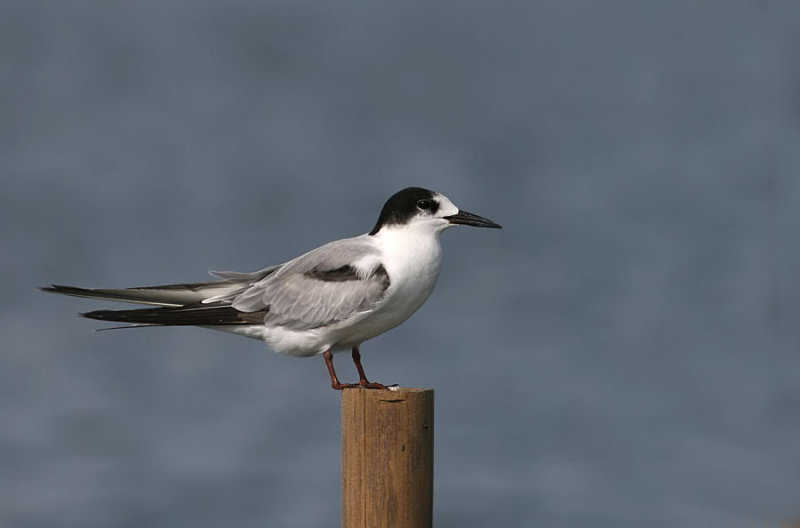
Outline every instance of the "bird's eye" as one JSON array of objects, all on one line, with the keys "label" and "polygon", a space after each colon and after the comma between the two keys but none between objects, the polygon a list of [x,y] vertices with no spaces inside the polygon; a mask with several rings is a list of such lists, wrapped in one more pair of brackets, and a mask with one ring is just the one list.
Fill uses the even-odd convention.
[{"label": "bird's eye", "polygon": [[416,204],[418,208],[422,210],[426,210],[430,208],[432,204],[430,200],[426,199],[421,199]]}]

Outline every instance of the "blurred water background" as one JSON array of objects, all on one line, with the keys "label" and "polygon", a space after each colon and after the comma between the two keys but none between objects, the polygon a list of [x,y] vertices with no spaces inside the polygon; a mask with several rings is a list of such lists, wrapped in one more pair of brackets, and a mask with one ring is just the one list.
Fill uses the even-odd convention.
[{"label": "blurred water background", "polygon": [[[252,270],[285,260],[324,242],[368,231],[388,195],[410,184],[442,191],[461,207],[503,223],[505,231],[454,229],[444,234],[445,261],[437,292],[408,323],[362,347],[371,378],[437,390],[435,521],[438,527],[723,527],[776,526],[800,519],[800,309],[798,227],[800,220],[800,3],[788,1],[562,2],[330,2],[230,0],[55,1],[5,0],[0,8],[2,206],[0,210],[2,297],[0,308],[0,525],[4,527],[325,527],[339,524],[339,395],[330,390],[323,360],[278,357],[257,342],[193,328],[93,333],[99,325],[73,316],[99,303],[44,295],[34,288],[51,282],[87,286],[127,286],[204,280],[206,269]],[[356,377],[346,357],[338,356],[342,378]]]}]

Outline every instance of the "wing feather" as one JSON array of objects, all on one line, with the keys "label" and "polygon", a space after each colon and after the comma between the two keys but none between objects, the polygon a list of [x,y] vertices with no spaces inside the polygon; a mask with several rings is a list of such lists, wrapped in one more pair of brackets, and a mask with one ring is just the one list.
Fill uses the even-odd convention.
[{"label": "wing feather", "polygon": [[89,318],[149,325],[187,325],[274,324],[297,330],[318,328],[346,320],[375,307],[383,300],[391,281],[380,261],[379,254],[366,235],[329,243],[284,264],[269,267],[253,273],[211,272],[222,280],[203,283],[180,284],[123,289],[89,289],[56,285],[41,289],[54,293],[159,306],[160,308],[133,310],[103,310],[82,314]]},{"label": "wing feather", "polygon": [[225,299],[230,299],[256,282],[263,279],[281,266],[277,265],[266,268],[256,272],[249,273],[227,272],[210,272],[221,279],[207,282],[175,284],[116,289],[98,288],[85,288],[61,285],[56,285],[40,288],[42,291],[72,296],[149,305],[172,307],[178,307],[200,302],[207,303]]},{"label": "wing feather", "polygon": [[181,284],[132,288],[112,289],[104,289],[84,288],[60,285],[53,285],[41,288],[42,291],[72,296],[114,301],[161,306],[170,306],[174,307],[201,301],[208,297],[233,291],[239,291],[243,288],[234,283],[225,281],[215,281],[206,283]]},{"label": "wing feather", "polygon": [[[265,322],[269,324],[279,324],[291,329],[300,330],[322,327],[342,321],[375,307],[383,298],[390,284],[388,273],[378,260],[376,250],[362,236],[325,245],[285,264],[280,268],[232,299],[232,306],[241,312],[266,311]],[[373,257],[371,266],[355,265],[369,257]]]}]

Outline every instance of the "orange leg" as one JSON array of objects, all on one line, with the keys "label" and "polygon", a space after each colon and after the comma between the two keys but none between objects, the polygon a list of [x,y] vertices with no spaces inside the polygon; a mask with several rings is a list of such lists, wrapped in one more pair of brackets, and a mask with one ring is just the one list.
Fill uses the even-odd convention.
[{"label": "orange leg", "polygon": [[369,382],[366,377],[363,367],[361,363],[361,358],[360,353],[358,347],[353,347],[352,352],[352,358],[355,365],[357,369],[359,376],[359,381],[358,385],[361,387],[373,389],[387,389],[387,387],[380,383],[373,382]]},{"label": "orange leg", "polygon": [[360,358],[360,353],[357,346],[352,349],[352,357],[358,371],[360,380],[358,384],[345,384],[340,382],[335,372],[333,364],[333,355],[330,349],[325,351],[323,355],[331,380],[331,387],[335,390],[342,390],[348,388],[387,389],[387,387],[382,384],[368,381],[365,374]]}]

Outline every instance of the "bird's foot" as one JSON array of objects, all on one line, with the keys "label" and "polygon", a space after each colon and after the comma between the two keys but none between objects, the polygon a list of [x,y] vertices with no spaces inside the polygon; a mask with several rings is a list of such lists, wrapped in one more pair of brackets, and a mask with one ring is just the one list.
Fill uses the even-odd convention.
[{"label": "bird's foot", "polygon": [[393,385],[387,386],[380,383],[367,381],[368,380],[363,380],[358,383],[332,383],[332,389],[339,390],[357,388],[369,389],[386,390],[397,385]]},{"label": "bird's foot", "polygon": [[371,382],[365,379],[358,382],[358,386],[362,388],[370,389],[374,389],[387,390],[388,387],[380,383],[375,382]]},{"label": "bird's foot", "polygon": [[354,388],[360,388],[359,384],[347,383],[339,383],[335,382],[331,384],[331,386],[333,390],[340,390]]}]

